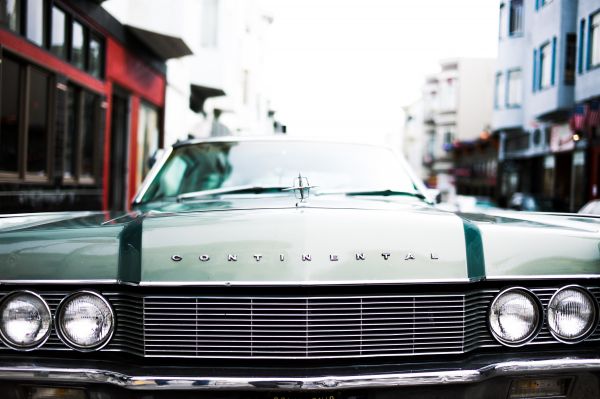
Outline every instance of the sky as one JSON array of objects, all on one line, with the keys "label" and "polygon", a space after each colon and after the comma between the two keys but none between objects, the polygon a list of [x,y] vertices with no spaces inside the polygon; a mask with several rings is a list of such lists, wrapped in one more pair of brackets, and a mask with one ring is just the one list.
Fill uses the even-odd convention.
[{"label": "sky", "polygon": [[418,100],[425,75],[439,71],[438,63],[440,59],[459,57],[476,57],[495,58],[497,53],[498,21],[498,0],[264,0],[264,7],[274,18],[266,42],[265,81],[278,119],[288,126],[288,135],[354,139],[364,141],[385,142],[400,134],[404,118],[402,107]]}]

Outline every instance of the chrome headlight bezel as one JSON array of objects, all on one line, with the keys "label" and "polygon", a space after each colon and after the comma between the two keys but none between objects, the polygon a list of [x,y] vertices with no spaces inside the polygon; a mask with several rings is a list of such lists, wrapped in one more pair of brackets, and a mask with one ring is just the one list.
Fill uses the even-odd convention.
[{"label": "chrome headlight bezel", "polygon": [[19,345],[13,342],[7,337],[5,335],[0,327],[0,338],[6,346],[12,349],[20,351],[31,351],[39,348],[46,343],[51,334],[53,322],[54,321],[49,307],[46,301],[37,293],[27,290],[20,290],[16,291],[13,291],[5,295],[0,304],[0,311],[5,303],[10,300],[11,297],[18,295],[30,295],[36,298],[42,303],[44,311],[47,312],[49,319],[49,324],[48,329],[42,338],[32,345]]},{"label": "chrome headlight bezel", "polygon": [[[548,329],[553,337],[559,342],[567,344],[574,344],[582,342],[587,338],[595,331],[598,324],[599,314],[599,305],[594,295],[589,290],[582,286],[574,284],[559,288],[554,294],[553,294],[548,303],[548,308],[546,314],[546,322],[548,326]],[[590,300],[593,310],[593,319],[588,328],[576,338],[564,338],[554,331],[548,319],[551,309],[552,303],[560,293],[567,290],[573,290],[582,292]]]},{"label": "chrome headlight bezel", "polygon": [[[59,304],[56,311],[54,323],[57,335],[64,344],[73,349],[82,352],[91,352],[100,350],[106,346],[111,340],[116,328],[116,316],[113,308],[108,300],[98,292],[87,290],[81,290],[72,293],[63,298]],[[93,345],[88,346],[84,346],[72,341],[62,330],[62,325],[61,321],[65,307],[70,301],[82,295],[88,295],[93,296],[101,300],[108,307],[112,319],[112,323],[110,331],[104,339]]]},{"label": "chrome headlight bezel", "polygon": [[[538,297],[532,292],[530,290],[523,287],[510,287],[497,293],[490,305],[487,314],[487,325],[490,332],[496,341],[505,346],[510,347],[520,347],[532,341],[537,336],[541,329],[545,319],[544,308]],[[504,339],[503,337],[496,333],[491,324],[491,317],[493,309],[497,302],[502,296],[515,291],[520,292],[530,299],[536,311],[536,319],[535,326],[527,336],[517,341],[512,341]]]}]

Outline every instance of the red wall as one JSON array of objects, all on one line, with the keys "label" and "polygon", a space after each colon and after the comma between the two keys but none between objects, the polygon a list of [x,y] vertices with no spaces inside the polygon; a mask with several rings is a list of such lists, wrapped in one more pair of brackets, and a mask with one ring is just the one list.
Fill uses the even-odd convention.
[{"label": "red wall", "polygon": [[[107,210],[108,202],[108,194],[110,166],[110,157],[112,101],[113,85],[117,85],[130,93],[129,169],[129,187],[127,196],[130,203],[135,193],[137,154],[137,134],[139,105],[141,100],[147,101],[162,110],[165,102],[166,78],[162,73],[154,69],[130,52],[120,43],[110,37],[105,37],[106,50],[105,66],[105,80],[100,80],[56,57],[48,51],[11,32],[0,28],[0,43],[3,47],[19,56],[48,70],[64,76],[69,80],[81,86],[105,96],[106,100],[106,112],[103,169],[103,207]],[[99,31],[103,31],[100,27],[96,27]]]}]

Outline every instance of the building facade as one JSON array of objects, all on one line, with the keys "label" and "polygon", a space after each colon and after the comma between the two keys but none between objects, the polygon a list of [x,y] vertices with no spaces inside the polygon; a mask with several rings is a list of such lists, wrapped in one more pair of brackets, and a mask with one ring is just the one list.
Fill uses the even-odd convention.
[{"label": "building facade", "polygon": [[491,120],[492,102],[493,60],[487,59],[458,58],[440,62],[441,71],[427,78],[423,88],[423,121],[424,153],[422,158],[427,176],[425,180],[429,187],[440,189],[443,199],[451,199],[456,193],[456,177],[454,173],[454,156],[452,151],[457,143],[478,139],[481,133],[488,130]]},{"label": "building facade", "polygon": [[[264,50],[272,18],[258,0],[180,0],[174,8],[171,0],[108,0],[102,6],[123,23],[181,38],[190,46],[193,56],[168,61],[165,118],[165,143],[169,145],[188,136],[203,137],[235,134],[250,135],[272,134],[275,130],[275,114],[271,106],[263,81]],[[167,9],[169,18],[164,18]]]},{"label": "building facade", "polygon": [[[126,209],[148,167],[146,161],[152,150],[162,145],[166,81],[166,59],[187,54],[189,50],[181,40],[121,25],[94,0],[13,0],[0,2],[0,85],[2,94],[0,102],[0,213],[36,211]],[[164,46],[155,45],[157,38]]]},{"label": "building facade", "polygon": [[595,138],[590,113],[600,92],[598,76],[594,74],[594,35],[599,35],[594,28],[595,15],[600,11],[598,1],[540,0],[531,1],[508,0],[500,2],[499,52],[496,65],[492,130],[500,139],[499,154],[499,202],[505,205],[515,192],[530,194],[551,205],[553,211],[577,211],[593,194],[594,171],[598,169],[593,153]]}]

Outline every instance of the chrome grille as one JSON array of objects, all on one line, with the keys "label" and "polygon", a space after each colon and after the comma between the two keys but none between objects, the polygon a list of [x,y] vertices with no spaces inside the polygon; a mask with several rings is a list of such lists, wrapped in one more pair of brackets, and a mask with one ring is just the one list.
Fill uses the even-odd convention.
[{"label": "chrome grille", "polygon": [[478,339],[478,319],[465,318],[466,312],[485,312],[485,305],[478,295],[449,294],[445,295],[343,296],[307,297],[206,297],[150,296],[144,297],[145,356],[220,357],[291,358],[352,357],[452,353],[463,353],[465,326],[471,339]]},{"label": "chrome grille", "polygon": [[[138,356],[155,357],[222,358],[327,358],[428,355],[465,353],[484,347],[501,347],[490,335],[487,325],[487,310],[498,289],[490,289],[461,293],[343,296],[196,296],[132,295],[115,292],[102,292],[114,308],[117,317],[115,334],[103,351],[128,352]],[[69,292],[38,292],[48,303],[53,316],[60,302]],[[530,344],[561,345],[551,335],[544,321],[541,331]],[[50,338],[40,350],[70,350],[58,339],[54,326]],[[557,288],[533,288],[545,308]],[[600,328],[596,330],[586,341],[600,341]],[[588,287],[596,299],[600,301],[600,287]],[[0,292],[1,299],[8,292]],[[0,349],[7,349],[1,342]]]}]

